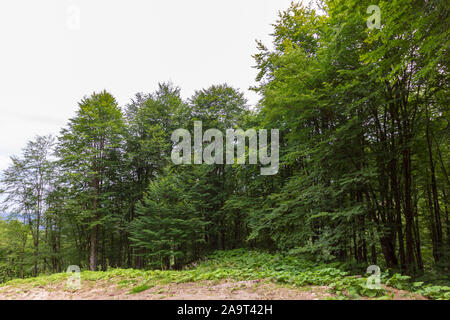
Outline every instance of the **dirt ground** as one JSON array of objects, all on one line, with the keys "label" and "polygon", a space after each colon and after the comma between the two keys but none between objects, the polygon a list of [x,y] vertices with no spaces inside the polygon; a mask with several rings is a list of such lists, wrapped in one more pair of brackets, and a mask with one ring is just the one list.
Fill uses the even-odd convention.
[{"label": "dirt ground", "polygon": [[[297,288],[285,287],[260,280],[248,281],[204,281],[192,283],[176,283],[164,285],[158,285],[136,294],[130,294],[130,287],[121,287],[114,283],[102,282],[83,282],[81,289],[73,292],[67,290],[64,283],[29,288],[25,286],[7,287],[0,288],[0,300],[159,300],[274,300],[322,300],[334,296],[327,292],[328,288],[324,286]],[[394,293],[394,300],[424,299],[423,297],[415,296],[401,290],[389,290]]]}]

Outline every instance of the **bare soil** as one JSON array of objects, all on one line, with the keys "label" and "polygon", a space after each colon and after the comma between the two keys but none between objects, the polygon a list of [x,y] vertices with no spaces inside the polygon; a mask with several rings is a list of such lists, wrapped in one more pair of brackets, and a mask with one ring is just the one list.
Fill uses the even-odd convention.
[{"label": "bare soil", "polygon": [[[83,281],[81,289],[74,291],[66,290],[65,283],[51,284],[44,286],[31,287],[24,285],[0,287],[0,300],[322,300],[333,296],[326,286],[317,286],[298,288],[293,288],[272,283],[263,280],[241,281],[225,280],[227,281],[206,281],[186,283],[175,283],[163,285],[157,285],[146,290],[135,294],[129,293],[132,286],[124,287],[108,281]],[[389,289],[394,295],[394,300],[426,299],[424,297],[418,296],[405,291]]]}]

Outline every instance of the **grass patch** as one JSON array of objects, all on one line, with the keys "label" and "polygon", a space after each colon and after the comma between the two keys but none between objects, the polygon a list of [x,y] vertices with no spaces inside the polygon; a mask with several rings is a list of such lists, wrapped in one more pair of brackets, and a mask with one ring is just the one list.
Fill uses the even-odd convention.
[{"label": "grass patch", "polygon": [[[163,285],[173,283],[179,283],[209,281],[216,283],[226,279],[231,279],[236,281],[255,280],[260,280],[294,288],[301,288],[315,286],[327,286],[337,299],[358,299],[362,297],[368,297],[374,299],[391,299],[390,293],[383,289],[379,290],[366,287],[367,278],[351,276],[349,272],[341,270],[337,264],[320,264],[297,257],[240,249],[226,251],[218,251],[188,268],[180,271],[164,270],[111,269],[97,272],[89,271],[81,271],[81,279],[83,283],[94,283],[98,281],[105,281],[115,283],[120,287],[132,286],[141,283],[130,290],[131,294],[142,292],[156,285]],[[409,277],[397,274],[391,275],[383,273],[381,279],[382,283],[392,287],[417,293],[435,299],[450,299],[450,287],[443,285],[438,286],[421,282],[412,282]],[[65,273],[61,273],[33,278],[12,280],[2,285],[13,286],[44,286],[48,284],[66,281],[69,275]]]},{"label": "grass patch", "polygon": [[132,288],[129,293],[130,294],[136,294],[145,291],[149,289],[154,286],[147,284],[143,284]]}]

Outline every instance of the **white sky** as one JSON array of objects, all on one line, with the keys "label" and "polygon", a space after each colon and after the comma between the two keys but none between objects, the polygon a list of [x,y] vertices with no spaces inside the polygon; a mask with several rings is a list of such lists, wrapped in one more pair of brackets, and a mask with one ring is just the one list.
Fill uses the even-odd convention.
[{"label": "white sky", "polygon": [[[258,97],[247,89],[253,84],[257,71],[252,68],[254,61],[251,56],[257,52],[255,40],[259,39],[269,46],[271,42],[270,34],[273,30],[271,23],[275,23],[278,11],[288,8],[291,0],[38,0],[1,0],[0,5],[0,171],[9,165],[9,156],[13,154],[19,155],[26,142],[36,135],[57,134],[77,108],[77,103],[83,96],[105,89],[114,95],[122,107],[138,92],[152,92],[157,89],[158,82],[171,81],[182,89],[183,98],[187,98],[199,89],[225,82],[244,91],[251,104],[257,103]],[[80,11],[80,28],[76,29],[76,12],[73,8]]]}]

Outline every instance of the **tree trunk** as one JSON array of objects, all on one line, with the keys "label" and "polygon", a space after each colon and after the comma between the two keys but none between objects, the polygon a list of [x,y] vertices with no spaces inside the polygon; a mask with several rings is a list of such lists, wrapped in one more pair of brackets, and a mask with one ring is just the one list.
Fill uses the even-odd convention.
[{"label": "tree trunk", "polygon": [[436,252],[434,253],[435,261],[438,262],[442,255],[442,246],[443,242],[442,231],[442,225],[440,215],[440,210],[436,179],[435,174],[435,168],[433,159],[432,146],[429,124],[428,107],[426,110],[427,121],[426,134],[428,151],[430,172],[431,181],[431,185],[433,209],[434,217],[433,215],[435,230],[435,236],[436,246],[435,244]]},{"label": "tree trunk", "polygon": [[410,148],[408,145],[410,139],[407,139],[404,144],[403,157],[403,163],[404,185],[404,209],[405,223],[406,245],[406,270],[408,274],[414,274],[415,270],[414,248],[413,229],[413,215],[411,201],[411,159]]}]

